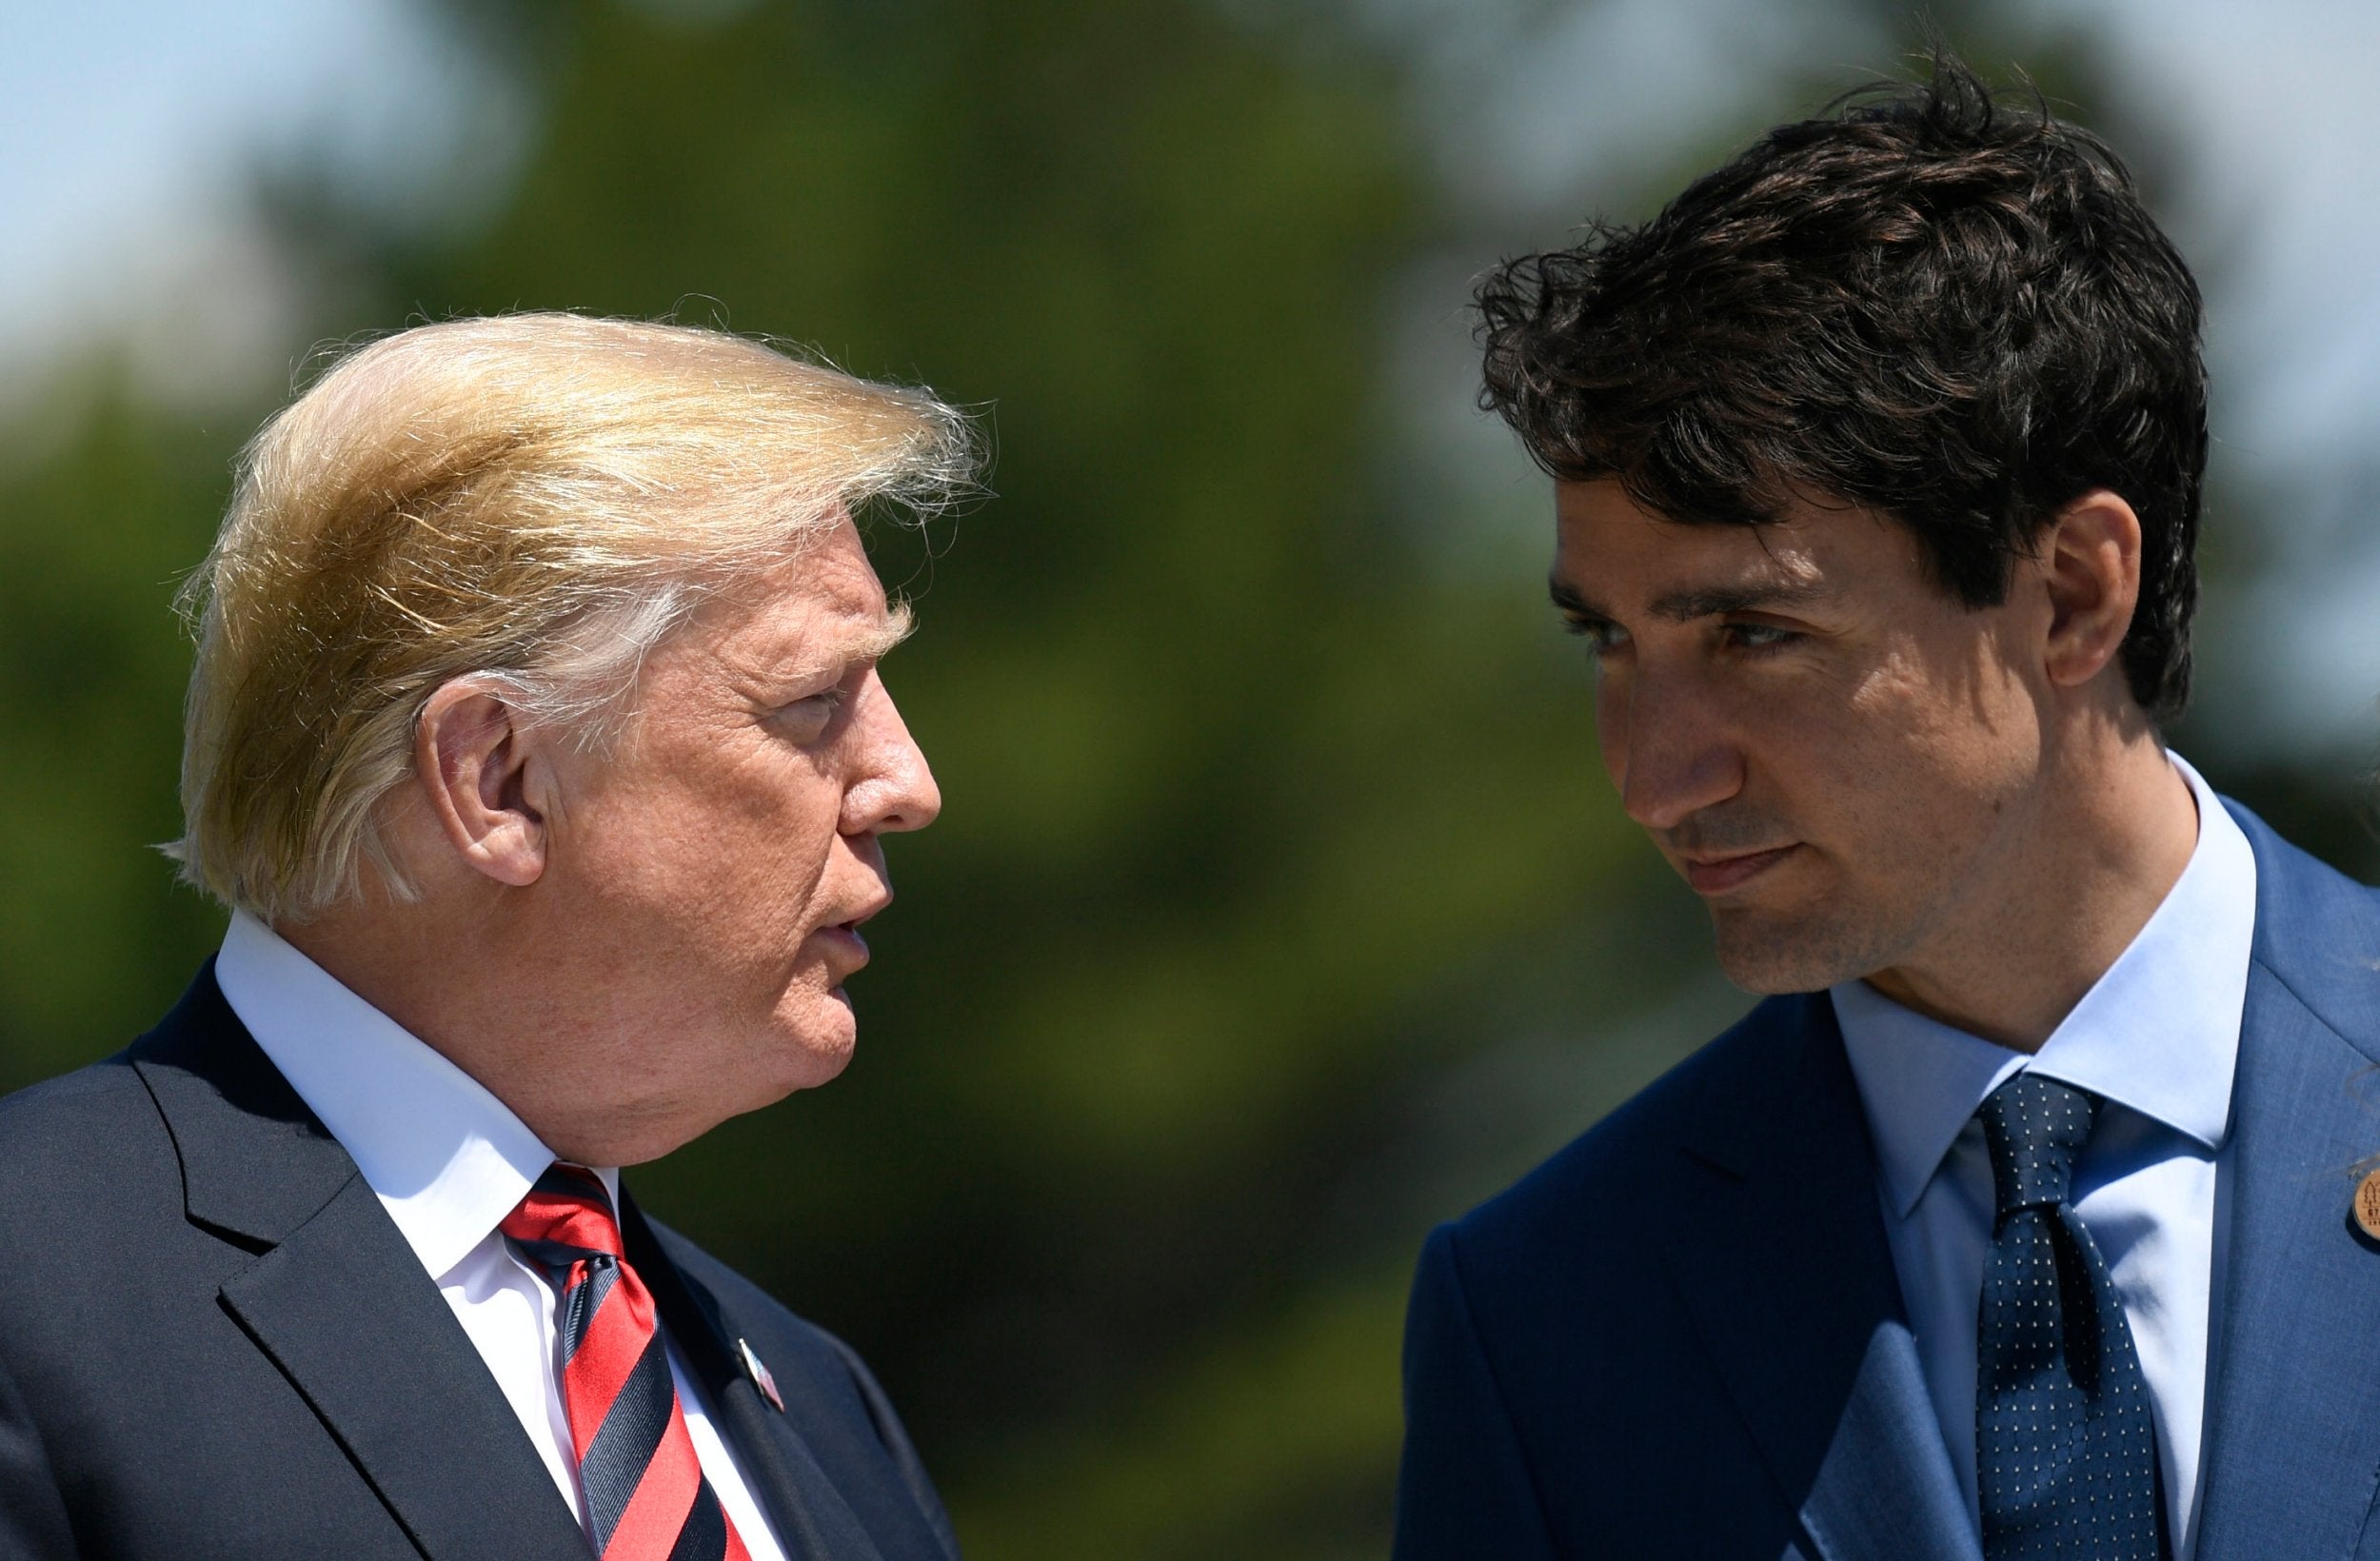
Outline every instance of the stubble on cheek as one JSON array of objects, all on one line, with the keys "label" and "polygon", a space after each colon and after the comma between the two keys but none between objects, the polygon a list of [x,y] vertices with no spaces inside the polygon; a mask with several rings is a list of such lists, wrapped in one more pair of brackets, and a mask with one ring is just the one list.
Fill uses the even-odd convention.
[{"label": "stubble on cheek", "polygon": [[1988,872],[2002,799],[1942,786],[1884,786],[1852,800],[1830,815],[1825,843],[1802,842],[1804,860],[1789,864],[1802,881],[1774,885],[1773,895],[1710,906],[1717,960],[1729,979],[1748,992],[1764,995],[1818,991],[1896,966],[1936,942],[1971,900],[1978,872]]},{"label": "stubble on cheek", "polygon": [[1749,993],[1763,995],[1813,992],[1865,976],[1894,960],[1909,929],[1908,907],[1888,903],[1890,887],[1854,870],[1843,859],[1841,840],[1863,840],[1867,810],[1854,805],[1835,815],[1828,840],[1799,839],[1792,855],[1774,869],[1775,881],[1755,883],[1742,899],[1709,903],[1716,959],[1727,979]]}]

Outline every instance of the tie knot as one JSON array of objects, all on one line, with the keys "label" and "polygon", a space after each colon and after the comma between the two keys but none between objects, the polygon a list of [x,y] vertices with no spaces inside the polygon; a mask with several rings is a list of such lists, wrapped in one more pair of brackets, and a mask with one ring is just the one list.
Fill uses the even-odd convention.
[{"label": "tie knot", "polygon": [[624,1248],[618,1224],[602,1180],[586,1169],[558,1162],[550,1167],[500,1226],[504,1236],[533,1251],[541,1259],[567,1261],[584,1255],[604,1255],[618,1260]]},{"label": "tie knot", "polygon": [[2098,1104],[2097,1097],[2081,1089],[2022,1072],[1996,1088],[1979,1109],[1994,1176],[1996,1221],[2025,1207],[2054,1207],[2069,1201],[2075,1157],[2091,1133]]}]

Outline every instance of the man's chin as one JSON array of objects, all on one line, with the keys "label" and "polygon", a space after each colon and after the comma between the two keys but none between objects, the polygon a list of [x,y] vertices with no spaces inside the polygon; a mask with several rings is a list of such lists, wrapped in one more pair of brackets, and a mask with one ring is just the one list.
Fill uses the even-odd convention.
[{"label": "man's chin", "polygon": [[780,1012],[769,1050],[781,1064],[775,1074],[782,1084],[772,1100],[803,1089],[814,1088],[833,1080],[848,1066],[856,1051],[856,1018],[847,994],[840,985],[825,992],[803,994],[798,1002]]},{"label": "man's chin", "polygon": [[1716,958],[1725,978],[1751,996],[1773,996],[1821,991],[1865,974],[1869,966],[1842,925],[1814,924],[1806,919],[1714,910]]}]

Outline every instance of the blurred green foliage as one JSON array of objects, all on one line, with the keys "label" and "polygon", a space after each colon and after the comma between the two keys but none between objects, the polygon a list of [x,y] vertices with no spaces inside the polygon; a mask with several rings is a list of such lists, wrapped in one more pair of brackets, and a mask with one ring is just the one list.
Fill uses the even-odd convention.
[{"label": "blurred green foliage", "polygon": [[194,895],[169,888],[171,865],[149,847],[177,837],[180,704],[188,651],[170,604],[179,581],[207,548],[225,486],[226,441],[205,429],[138,409],[112,390],[103,365],[89,381],[58,385],[36,459],[0,474],[0,1090],[22,1084],[110,1051],[163,1012],[220,934],[221,918]]},{"label": "blurred green foliage", "polygon": [[[656,7],[516,3],[448,8],[474,46],[507,63],[535,107],[532,143],[489,213],[449,227],[403,227],[321,169],[279,168],[267,183],[279,240],[315,287],[309,340],[521,306],[682,318],[792,338],[865,375],[920,380],[982,409],[996,438],[995,504],[928,535],[879,527],[880,570],[918,603],[925,629],[886,669],[948,799],[942,822],[892,851],[902,896],[859,988],[861,1057],[835,1085],[734,1123],[637,1177],[645,1201],[863,1350],[909,1416],[976,1561],[1381,1554],[1398,1428],[1396,1348],[1406,1267],[1426,1225],[1487,1193],[1696,1042],[1738,1006],[1708,975],[1700,922],[1603,795],[1577,655],[1551,627],[1534,554],[1414,474],[1391,409],[1390,314],[1399,278],[1427,247],[1492,242],[1450,229],[1409,116],[1398,63],[1325,10],[1230,11],[1193,0],[897,0],[752,6],[696,22]],[[168,882],[184,645],[169,600],[209,539],[237,442],[276,404],[269,394],[200,417],[149,408],[104,357],[45,390],[0,477],[0,1089],[104,1055],[162,1011],[219,934],[220,915]],[[2282,776],[2263,787],[2301,827],[2351,853],[2338,795]]]}]

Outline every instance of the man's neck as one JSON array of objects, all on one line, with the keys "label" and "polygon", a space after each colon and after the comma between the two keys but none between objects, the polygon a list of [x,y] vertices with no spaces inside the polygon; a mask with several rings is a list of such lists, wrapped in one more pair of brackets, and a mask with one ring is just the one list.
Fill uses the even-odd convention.
[{"label": "man's neck", "polygon": [[2139,934],[2189,865],[2201,827],[2193,791],[2152,735],[2098,756],[2108,762],[2075,765],[2048,783],[2030,840],[2007,856],[2005,871],[1915,958],[1866,978],[1876,990],[1906,1008],[2013,1050],[2035,1053]]}]

